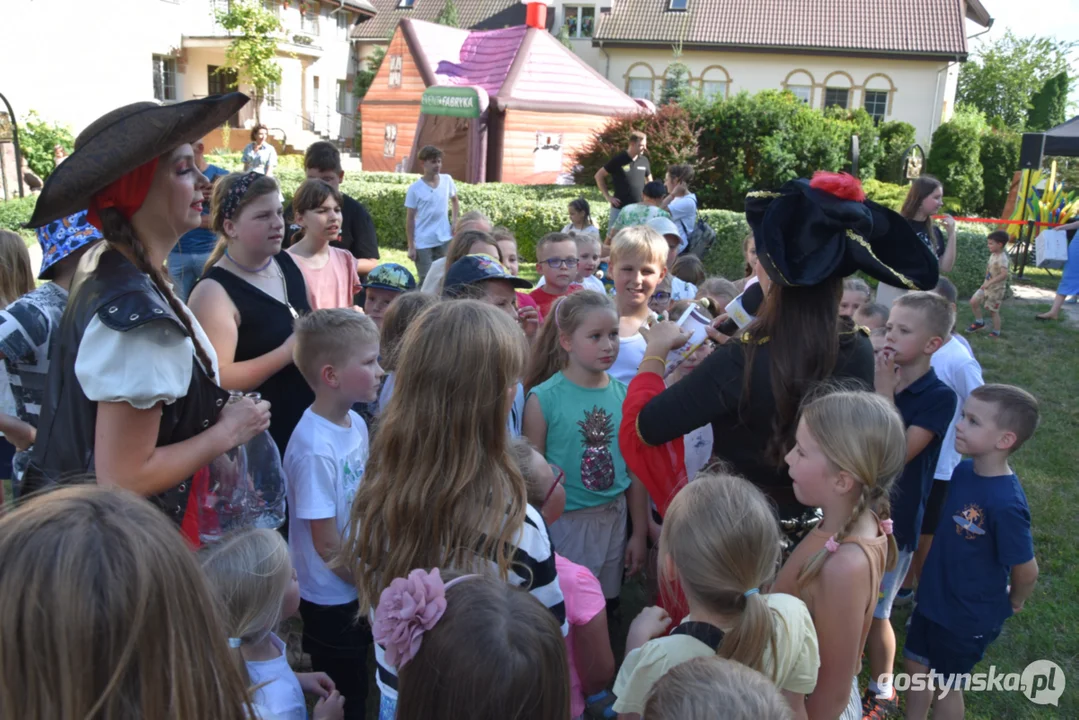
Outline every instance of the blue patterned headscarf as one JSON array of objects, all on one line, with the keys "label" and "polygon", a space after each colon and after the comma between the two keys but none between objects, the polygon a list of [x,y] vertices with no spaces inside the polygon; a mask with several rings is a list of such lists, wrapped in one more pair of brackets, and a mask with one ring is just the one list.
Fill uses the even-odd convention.
[{"label": "blue patterned headscarf", "polygon": [[43,252],[41,269],[38,275],[39,279],[48,279],[51,275],[50,271],[53,265],[85,246],[103,238],[102,233],[87,220],[87,211],[83,210],[72,215],[48,223],[37,229],[37,236]]}]

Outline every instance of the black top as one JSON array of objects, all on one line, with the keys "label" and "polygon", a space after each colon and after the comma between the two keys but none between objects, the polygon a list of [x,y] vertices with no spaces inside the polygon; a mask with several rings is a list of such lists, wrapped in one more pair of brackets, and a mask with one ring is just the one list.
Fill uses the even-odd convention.
[{"label": "black top", "polygon": [[[224,289],[241,315],[234,361],[241,362],[259,357],[278,348],[286,341],[293,331],[293,316],[285,305],[253,285],[228,271],[218,267],[212,267],[204,277],[217,281]],[[295,365],[291,363],[268,379],[255,390],[271,404],[271,422],[269,431],[283,457],[292,432],[304,412],[314,402],[314,394]],[[311,311],[302,274],[287,252],[283,251],[274,256],[285,277],[288,299],[294,309],[302,315]]]},{"label": "black top", "polygon": [[[75,372],[75,364],[85,331],[95,316],[109,329],[124,333],[151,322],[166,321],[178,332],[187,335],[185,327],[151,279],[117,251],[102,243],[84,256],[84,267],[94,268],[84,276],[77,275],[50,354],[50,369],[46,382],[36,440],[20,493],[22,497],[53,484],[87,482],[87,474],[95,471],[96,403],[87,398]],[[156,446],[160,447],[184,441],[202,432],[215,423],[228,395],[203,370],[195,360],[187,392],[172,403],[161,405],[161,417]],[[191,488],[190,478],[149,499],[178,525],[183,521]],[[139,358],[151,363],[154,358]]]},{"label": "black top", "polygon": [[946,243],[942,232],[938,226],[934,224],[932,226],[932,239],[931,239],[925,222],[907,218],[907,222],[922,241],[936,255],[938,259],[942,257],[946,248]]},{"label": "black top", "polygon": [[[653,446],[665,444],[710,422],[714,428],[713,455],[731,465],[734,471],[750,480],[776,502],[782,519],[797,518],[807,509],[794,498],[790,476],[785,465],[777,468],[766,456],[775,410],[770,373],[770,344],[766,342],[759,346],[755,355],[750,389],[752,396],[740,414],[743,388],[744,348],[741,342],[733,341],[719,347],[686,377],[648,402],[639,414],[638,429],[643,440]],[[874,354],[869,338],[861,332],[841,334],[840,349],[833,378],[858,380],[868,390],[872,390],[874,375]]]},{"label": "black top", "polygon": [[613,182],[613,194],[621,203],[621,207],[642,201],[642,191],[651,173],[649,159],[642,152],[635,160],[631,159],[627,151],[623,150],[610,159],[604,167],[609,174]]},{"label": "black top", "polygon": [[[374,222],[366,207],[350,196],[342,194],[342,224],[340,237],[335,241],[331,241],[330,245],[350,252],[356,259],[380,259]],[[291,203],[285,211],[286,229],[286,237],[283,247],[291,246],[295,234],[301,227],[292,223],[293,213]]]}]

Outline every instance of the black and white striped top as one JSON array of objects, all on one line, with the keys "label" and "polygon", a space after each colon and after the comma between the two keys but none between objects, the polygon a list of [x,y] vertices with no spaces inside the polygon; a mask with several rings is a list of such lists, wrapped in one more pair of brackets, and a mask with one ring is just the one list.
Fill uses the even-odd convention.
[{"label": "black and white striped top", "polygon": [[[563,637],[569,633],[563,596],[558,583],[554,552],[549,537],[545,522],[538,511],[527,505],[525,522],[516,540],[516,549],[508,580],[513,585],[526,588],[533,596],[551,610],[561,626]],[[375,656],[378,667],[376,678],[380,691],[384,696],[397,700],[397,677],[395,669],[386,663],[384,647],[375,644]],[[373,623],[374,612],[372,608],[371,619]]]}]

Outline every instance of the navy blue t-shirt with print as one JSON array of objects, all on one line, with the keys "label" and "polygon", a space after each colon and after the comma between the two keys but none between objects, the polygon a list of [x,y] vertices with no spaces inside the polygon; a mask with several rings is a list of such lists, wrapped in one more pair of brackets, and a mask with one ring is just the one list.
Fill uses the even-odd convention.
[{"label": "navy blue t-shirt with print", "polygon": [[932,546],[923,569],[917,591],[917,611],[956,634],[971,637],[996,631],[1012,613],[1008,590],[1011,568],[1029,561],[1034,557],[1030,513],[1024,492],[1015,474],[985,478],[975,474],[972,460],[965,460],[954,471]]},{"label": "navy blue t-shirt with print", "polygon": [[895,396],[895,403],[903,419],[905,427],[921,427],[933,433],[934,437],[921,452],[907,463],[901,476],[891,492],[891,513],[896,541],[900,550],[911,551],[916,550],[926,502],[932,483],[943,440],[953,417],[957,402],[956,394],[938,378],[934,370],[930,369],[927,373]]}]

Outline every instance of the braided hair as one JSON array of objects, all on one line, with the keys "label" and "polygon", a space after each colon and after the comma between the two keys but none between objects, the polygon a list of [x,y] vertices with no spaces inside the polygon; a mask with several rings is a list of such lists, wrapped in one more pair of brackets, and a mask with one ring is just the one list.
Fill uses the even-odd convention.
[{"label": "braided hair", "polygon": [[208,354],[199,341],[195,333],[191,318],[182,302],[173,294],[162,268],[156,266],[150,261],[145,248],[128,219],[116,208],[103,208],[99,212],[104,237],[113,245],[129,250],[135,265],[139,270],[149,276],[183,326],[193,344],[197,358],[211,380],[216,380],[213,365]]},{"label": "braided hair", "polygon": [[[881,520],[891,519],[890,492],[895,481],[902,472],[906,461],[906,436],[902,419],[894,405],[875,393],[860,391],[841,390],[820,396],[807,403],[800,414],[808,430],[835,471],[847,473],[859,482],[859,496],[849,516],[834,536],[835,543],[843,543],[865,512],[874,511]],[[797,584],[800,590],[815,579],[830,554],[827,549],[822,549],[807,562],[798,575]],[[898,554],[894,537],[889,534],[886,570],[894,569]]]}]

